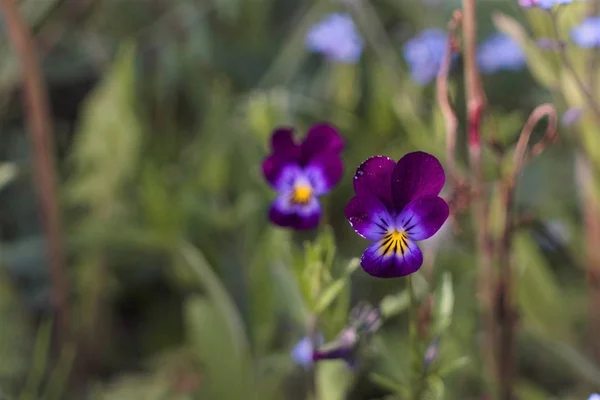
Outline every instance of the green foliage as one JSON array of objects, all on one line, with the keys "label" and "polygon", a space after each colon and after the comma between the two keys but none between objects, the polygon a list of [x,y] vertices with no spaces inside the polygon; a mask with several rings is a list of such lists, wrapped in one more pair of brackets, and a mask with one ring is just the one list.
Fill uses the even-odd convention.
[{"label": "green foliage", "polygon": [[[413,278],[414,299],[404,286],[405,280],[378,280],[362,272],[358,258],[368,244],[350,229],[342,211],[352,194],[352,173],[365,158],[380,153],[396,159],[413,149],[431,152],[447,165],[445,127],[433,84],[420,86],[414,83],[402,58],[402,44],[424,27],[444,27],[458,1],[331,2],[265,0],[114,2],[90,1],[75,8],[69,1],[22,0],[18,3],[36,36],[52,103],[68,259],[75,344],[55,353],[48,325],[33,322],[49,314],[47,256],[36,196],[29,188],[30,162],[24,122],[17,113],[18,63],[5,34],[0,42],[0,101],[3,106],[0,174],[3,263],[7,271],[0,271],[0,392],[11,399],[207,399],[310,399],[313,380],[318,400],[407,399],[420,390],[423,399],[476,399],[490,395],[481,358],[481,324],[476,291],[477,261],[470,219],[456,214],[457,232],[432,249],[423,247],[426,264]],[[587,290],[580,264],[584,223],[575,191],[577,184],[600,192],[598,125],[588,108],[579,122],[561,132],[562,144],[527,165],[520,179],[515,211],[540,220],[563,220],[576,233],[558,250],[548,248],[524,227],[514,237],[512,258],[518,307],[519,378],[515,389],[522,400],[582,398],[600,387],[600,369],[587,350]],[[583,91],[555,52],[539,48],[537,39],[554,35],[548,13],[533,9],[516,13],[515,0],[479,2],[479,42],[495,28],[515,38],[526,51],[529,73],[503,72],[485,77],[489,105],[482,130],[501,150],[484,148],[486,192],[492,199],[489,224],[491,238],[498,239],[505,222],[500,180],[512,165],[512,150],[527,115],[535,105],[552,99],[562,110],[587,104]],[[291,125],[301,134],[316,121],[331,121],[345,138],[344,177],[334,191],[321,198],[325,224],[316,232],[301,233],[270,226],[266,213],[274,193],[262,180],[260,164],[268,152],[269,134],[277,125]],[[291,347],[311,330],[313,320],[329,342],[348,324],[349,310],[361,299],[380,306],[385,322],[353,371],[342,361],[327,361],[303,372],[288,355]],[[360,62],[350,65],[335,63],[304,49],[306,31],[329,12],[351,12],[366,45]],[[462,63],[457,57],[449,82],[450,98],[459,118],[457,164],[462,173],[470,173],[466,155]],[[558,30],[564,40],[586,11],[584,3],[559,9]],[[416,343],[409,343],[408,319],[414,316],[411,301],[427,309]],[[591,166],[581,185],[573,180],[575,153],[588,155]],[[566,43],[576,72],[586,76],[588,53]],[[452,190],[448,184],[442,196],[448,199]]]}]

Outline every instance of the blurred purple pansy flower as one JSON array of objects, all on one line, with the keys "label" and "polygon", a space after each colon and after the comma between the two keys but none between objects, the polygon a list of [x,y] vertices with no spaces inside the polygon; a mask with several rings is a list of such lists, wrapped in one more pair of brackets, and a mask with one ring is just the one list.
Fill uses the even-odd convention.
[{"label": "blurred purple pansy flower", "polygon": [[600,17],[588,17],[579,25],[575,27],[571,30],[571,37],[573,41],[580,47],[585,48],[589,48],[600,47]]},{"label": "blurred purple pansy flower", "polygon": [[429,29],[423,31],[406,43],[403,50],[404,57],[410,68],[410,73],[413,80],[420,85],[425,85],[435,78],[440,68],[446,50],[447,40],[447,35],[443,30],[437,29]]},{"label": "blurred purple pansy flower", "polygon": [[519,0],[519,5],[524,8],[538,7],[545,9],[549,9],[556,5],[562,5],[569,4],[574,2],[574,0]]},{"label": "blurred purple pansy flower", "polygon": [[490,38],[480,45],[477,54],[477,61],[480,68],[483,73],[494,73],[500,70],[510,70],[515,71],[521,69],[526,63],[525,55],[522,50],[519,44],[507,35],[498,33],[491,36]]},{"label": "blurred purple pansy flower", "polygon": [[363,45],[363,41],[357,30],[353,20],[349,14],[339,13],[335,13],[320,22],[312,26],[305,38],[305,44],[308,49],[313,52],[322,54],[330,60],[345,63],[356,63],[359,59],[362,53]]},{"label": "blurred purple pansy flower", "polygon": [[303,143],[297,144],[293,139],[293,128],[279,128],[274,131],[271,138],[272,153],[263,161],[262,168],[265,179],[279,194],[270,208],[269,217],[274,224],[299,230],[314,229],[319,223],[321,215],[321,209],[318,197],[330,191],[340,181],[344,167],[339,156],[345,144],[336,129],[325,122],[311,126]]},{"label": "blurred purple pansy flower", "polygon": [[593,394],[587,399],[590,400],[600,400],[600,394]]},{"label": "blurred purple pansy flower", "polygon": [[369,158],[359,166],[354,177],[354,187],[356,194],[345,208],[345,216],[357,233],[373,242],[362,255],[361,265],[366,272],[374,277],[385,278],[401,277],[416,272],[423,264],[423,255],[416,242],[430,238],[439,230],[449,216],[449,208],[445,200],[438,196],[445,184],[445,175],[442,165],[434,156],[423,152],[406,153],[397,163],[388,157],[378,156]]},{"label": "blurred purple pansy flower", "polygon": [[[290,355],[291,357],[297,364],[306,368],[313,364],[313,348],[310,337],[306,336],[299,341],[292,349]],[[317,345],[320,346],[325,341],[321,333],[317,337]]]}]

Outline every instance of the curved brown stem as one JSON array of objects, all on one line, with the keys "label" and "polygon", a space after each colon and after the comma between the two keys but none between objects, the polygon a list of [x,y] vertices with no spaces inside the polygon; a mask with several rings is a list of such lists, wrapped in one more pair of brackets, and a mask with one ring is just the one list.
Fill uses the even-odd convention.
[{"label": "curved brown stem", "polygon": [[46,240],[52,289],[52,304],[55,310],[58,329],[61,339],[65,339],[68,334],[68,307],[67,303],[68,287],[68,282],[65,270],[65,260],[62,236],[62,226],[57,194],[57,182],[54,156],[52,143],[53,131],[49,108],[47,91],[43,78],[32,35],[17,6],[13,0],[0,0],[0,10],[3,14],[6,27],[6,33],[20,60],[24,89],[24,106],[33,154],[35,181]]},{"label": "curved brown stem", "polygon": [[[500,270],[496,291],[496,323],[499,329],[496,346],[497,368],[500,387],[500,400],[513,400],[512,390],[515,371],[514,340],[514,329],[516,314],[512,300],[513,294],[513,288],[511,258],[512,245],[513,223],[512,219],[517,178],[527,160],[540,154],[548,145],[557,139],[557,117],[555,107],[550,104],[544,104],[537,107],[531,114],[522,130],[513,155],[513,167],[506,180],[503,188],[502,195],[504,206],[504,225],[498,251],[498,258]],[[549,120],[545,136],[528,150],[528,144],[534,129],[540,120],[547,116]]]},{"label": "curved brown stem", "polygon": [[459,178],[458,172],[456,168],[456,134],[458,126],[458,120],[455,112],[450,102],[448,87],[448,77],[452,61],[452,56],[455,52],[458,45],[456,36],[456,32],[462,16],[457,11],[448,25],[448,38],[444,55],[440,69],[437,76],[436,83],[437,100],[444,118],[446,130],[446,158],[447,168],[452,186],[456,188]]}]

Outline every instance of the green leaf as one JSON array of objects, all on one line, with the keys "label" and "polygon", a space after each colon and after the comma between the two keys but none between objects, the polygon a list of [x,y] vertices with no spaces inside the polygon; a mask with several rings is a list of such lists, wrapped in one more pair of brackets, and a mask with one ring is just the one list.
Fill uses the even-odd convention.
[{"label": "green leaf", "polygon": [[551,339],[547,339],[543,338],[541,342],[547,349],[563,359],[567,365],[580,375],[584,379],[593,385],[600,386],[600,369],[598,369],[594,363],[584,356],[576,349],[564,342]]},{"label": "green leaf", "polygon": [[383,388],[393,392],[397,394],[407,393],[408,389],[404,387],[401,383],[396,382],[391,378],[386,377],[380,374],[373,372],[369,374],[369,379],[374,383],[382,387]]},{"label": "green leaf", "polygon": [[316,375],[317,397],[320,400],[346,400],[354,380],[354,375],[346,363],[340,360],[332,360],[328,362],[318,363],[316,366]]},{"label": "green leaf", "polygon": [[438,373],[441,377],[445,377],[451,374],[461,368],[465,367],[470,361],[469,357],[464,356],[447,363],[441,366]]},{"label": "green leaf", "polygon": [[265,233],[255,249],[248,271],[248,283],[250,295],[251,311],[251,325],[254,349],[259,354],[266,352],[268,345],[272,338],[276,328],[277,314],[274,310],[278,309],[278,304],[282,299],[277,292],[277,283],[274,272],[274,268],[282,268],[273,261],[285,260],[289,250],[289,243],[290,237],[289,232],[279,229],[269,229]]},{"label": "green leaf", "polygon": [[556,398],[539,386],[529,382],[523,381],[519,381],[516,386],[516,392],[519,398],[530,400],[556,400]]},{"label": "green leaf", "polygon": [[232,318],[218,306],[215,302],[199,296],[194,296],[186,300],[184,308],[188,340],[191,344],[206,376],[206,398],[217,399],[239,399],[246,398],[253,392],[249,354],[238,350],[238,338],[239,332],[233,331],[228,321]]},{"label": "green leaf", "polygon": [[0,190],[13,181],[16,176],[17,176],[18,170],[17,166],[13,163],[4,162],[6,163],[0,163]]},{"label": "green leaf", "polygon": [[38,330],[33,351],[33,359],[29,371],[28,377],[23,391],[19,398],[21,400],[34,400],[39,397],[39,390],[48,366],[48,361],[50,349],[50,345],[52,330],[52,325],[50,321],[44,321]]},{"label": "green leaf", "polygon": [[348,280],[345,278],[340,278],[327,287],[322,293],[319,297],[316,303],[314,310],[317,315],[321,314],[325,310],[329,307],[342,291],[348,283]]},{"label": "green leaf", "polygon": [[22,387],[23,380],[31,370],[30,359],[31,359],[35,333],[32,328],[31,322],[19,301],[18,295],[4,270],[0,270],[0,324],[2,328],[0,332],[0,375],[0,386],[2,394],[16,398],[16,394]]},{"label": "green leaf", "polygon": [[246,337],[244,325],[236,307],[228,293],[200,251],[191,244],[183,240],[180,245],[178,251],[182,258],[196,275],[200,283],[215,306],[225,320],[232,338],[230,344],[239,357],[248,352],[248,342]]},{"label": "green leaf", "polygon": [[350,284],[350,275],[357,269],[360,264],[358,259],[352,259],[348,264],[344,272],[344,276],[331,283],[320,295],[315,306],[315,312],[318,316],[323,312],[335,301],[345,288],[347,289]]},{"label": "green leaf", "polygon": [[517,296],[519,307],[523,315],[523,322],[524,326],[536,332],[543,337],[563,340],[569,342],[574,338],[572,330],[573,324],[570,313],[565,308],[560,289],[557,279],[549,268],[537,245],[528,233],[521,233],[514,236],[514,265],[519,269],[514,279],[517,284]]},{"label": "green leaf", "polygon": [[434,336],[443,333],[449,326],[451,322],[454,304],[454,293],[451,275],[447,272],[445,272],[442,277],[442,282],[436,294],[436,303],[433,313],[434,329],[433,327]]},{"label": "green leaf", "polygon": [[397,294],[385,296],[380,303],[380,307],[383,317],[387,319],[388,318],[398,315],[403,312],[407,310],[410,304],[410,297],[408,291],[404,290]]},{"label": "green leaf", "polygon": [[72,204],[86,207],[95,218],[106,225],[106,218],[114,215],[123,208],[121,202],[126,184],[131,183],[137,168],[142,133],[140,124],[134,110],[136,101],[135,84],[136,73],[134,66],[135,47],[131,44],[123,44],[113,65],[101,82],[87,98],[84,102],[72,152],[72,175],[67,184],[67,195]]}]

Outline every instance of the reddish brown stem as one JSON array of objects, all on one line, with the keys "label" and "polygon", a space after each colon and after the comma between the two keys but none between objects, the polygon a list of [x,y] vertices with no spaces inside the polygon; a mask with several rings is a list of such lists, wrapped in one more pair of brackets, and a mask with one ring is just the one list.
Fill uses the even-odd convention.
[{"label": "reddish brown stem", "polygon": [[456,36],[456,31],[461,19],[461,13],[457,11],[448,25],[448,38],[446,47],[440,70],[437,75],[436,84],[437,99],[445,122],[447,147],[446,145],[446,164],[452,186],[456,191],[458,185],[459,177],[456,167],[456,157],[455,153],[456,147],[456,136],[458,125],[458,119],[450,101],[448,87],[448,77],[452,61],[452,57],[458,46],[458,42]]},{"label": "reddish brown stem", "polygon": [[[515,149],[511,173],[507,176],[502,193],[504,206],[504,225],[498,251],[498,259],[500,268],[498,285],[496,290],[497,296],[495,317],[497,318],[496,325],[499,329],[496,346],[497,369],[501,400],[513,400],[513,384],[515,371],[514,338],[516,311],[512,300],[513,296],[513,285],[511,261],[513,225],[513,213],[515,192],[518,176],[525,162],[532,157],[540,154],[548,145],[556,140],[557,124],[557,118],[555,108],[550,104],[544,104],[537,107],[531,114],[522,130]],[[545,136],[528,151],[528,144],[533,130],[539,121],[548,115],[549,120]]]},{"label": "reddish brown stem", "polygon": [[600,303],[600,208],[598,204],[598,197],[596,189],[597,185],[594,181],[593,168],[590,161],[585,154],[581,153],[577,155],[577,166],[576,170],[578,181],[578,186],[582,188],[582,199],[586,252],[586,275],[588,287],[589,304],[590,328],[589,336],[593,354],[596,359],[600,359],[600,342],[598,338],[600,334],[600,315],[598,306]]},{"label": "reddish brown stem", "polygon": [[486,193],[481,156],[481,124],[486,105],[485,95],[482,88],[481,79],[476,59],[477,34],[476,13],[476,0],[463,0],[463,18],[462,25],[464,56],[465,89],[467,104],[467,133],[470,167],[472,172],[471,180],[473,215],[474,228],[476,233],[477,249],[479,269],[478,278],[478,296],[481,304],[484,329],[484,337],[483,354],[489,375],[496,376],[496,364],[493,350],[495,341],[494,298],[493,288],[495,279],[492,268],[493,254],[487,227],[489,201]]},{"label": "reddish brown stem", "polygon": [[68,312],[67,305],[68,283],[65,271],[65,259],[63,249],[61,219],[57,197],[55,163],[52,141],[53,137],[52,121],[50,116],[47,91],[42,75],[34,41],[30,31],[18,8],[13,0],[0,0],[0,6],[6,26],[6,32],[13,47],[17,54],[20,61],[24,88],[24,108],[33,152],[35,183],[39,201],[45,234],[50,270],[52,289],[52,304],[55,311],[59,335],[63,340],[68,334]]}]

